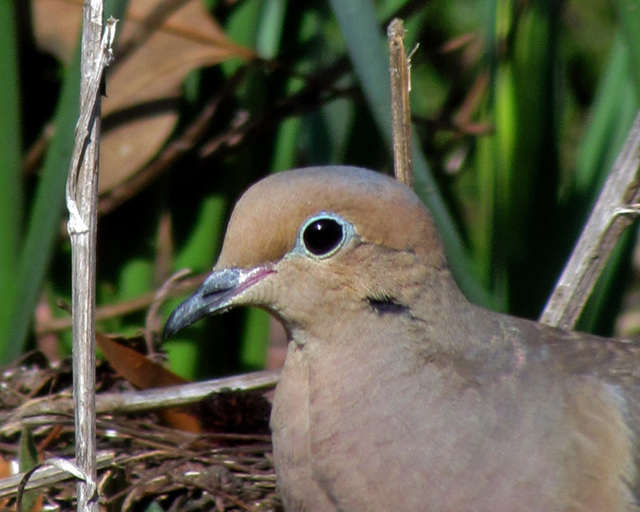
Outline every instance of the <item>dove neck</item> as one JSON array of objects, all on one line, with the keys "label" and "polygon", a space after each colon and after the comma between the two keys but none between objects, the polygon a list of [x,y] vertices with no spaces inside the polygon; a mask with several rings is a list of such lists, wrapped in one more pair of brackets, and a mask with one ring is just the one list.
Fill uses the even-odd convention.
[{"label": "dove neck", "polygon": [[[492,357],[491,353],[508,343],[507,338],[499,334],[503,331],[502,316],[473,305],[465,298],[446,267],[435,270],[431,267],[423,275],[403,273],[411,277],[403,281],[395,280],[393,285],[384,286],[367,297],[363,297],[357,304],[344,302],[323,320],[316,317],[312,325],[308,325],[301,331],[293,330],[292,337],[303,349],[311,360],[338,357],[360,358],[374,356],[382,361],[403,360],[408,364],[440,359],[466,358],[471,354],[479,358]],[[485,350],[485,346],[491,346],[490,351]],[[380,282],[385,280],[381,275]]]}]

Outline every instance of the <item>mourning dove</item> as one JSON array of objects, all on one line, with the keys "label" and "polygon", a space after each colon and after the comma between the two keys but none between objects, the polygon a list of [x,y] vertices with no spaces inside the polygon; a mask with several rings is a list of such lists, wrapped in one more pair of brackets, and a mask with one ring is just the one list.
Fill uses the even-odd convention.
[{"label": "mourning dove", "polygon": [[388,176],[359,168],[335,166],[294,170],[267,177],[247,190],[234,208],[217,264],[200,289],[173,312],[164,330],[167,336],[205,316],[248,305],[266,309],[282,322],[291,341],[274,400],[271,421],[278,486],[286,511],[354,512],[365,511],[493,512],[502,511],[640,511],[638,474],[640,418],[639,347],[629,343],[559,330],[537,323],[488,311],[468,302],[453,281],[431,216],[412,190]]}]

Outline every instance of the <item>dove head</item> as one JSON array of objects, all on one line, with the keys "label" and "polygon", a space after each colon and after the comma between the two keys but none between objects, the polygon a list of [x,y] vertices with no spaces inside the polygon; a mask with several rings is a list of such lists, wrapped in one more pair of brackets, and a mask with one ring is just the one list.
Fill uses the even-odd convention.
[{"label": "dove head", "polygon": [[258,306],[269,311],[281,319],[287,328],[304,327],[317,320],[320,313],[329,320],[332,313],[347,309],[368,308],[402,308],[404,295],[418,292],[434,273],[449,273],[443,250],[429,213],[414,192],[394,179],[366,169],[342,166],[328,166],[287,171],[267,177],[250,187],[237,202],[230,219],[220,256],[211,274],[197,291],[174,311],[165,327],[165,337],[209,314],[215,314],[240,305]]}]

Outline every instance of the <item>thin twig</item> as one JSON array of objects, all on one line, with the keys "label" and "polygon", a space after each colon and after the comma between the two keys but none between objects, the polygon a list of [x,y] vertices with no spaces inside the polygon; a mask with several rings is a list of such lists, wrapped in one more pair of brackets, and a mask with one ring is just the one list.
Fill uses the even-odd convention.
[{"label": "thin twig", "polygon": [[169,295],[171,289],[175,287],[180,280],[192,272],[188,269],[182,269],[173,274],[169,279],[165,281],[161,287],[156,291],[154,299],[147,311],[145,318],[145,325],[144,336],[147,349],[147,353],[150,358],[156,355],[156,348],[155,340],[161,337],[160,333],[162,328],[158,312],[164,301]]},{"label": "thin twig", "polygon": [[[102,306],[96,308],[95,315],[96,321],[101,321],[119,317],[147,309],[156,299],[157,291],[151,291],[143,294],[130,300]],[[201,285],[210,272],[205,272],[193,276],[189,276],[182,279],[169,290],[165,298],[170,298],[184,295],[192,292]],[[37,336],[41,336],[66,330],[73,326],[71,318],[65,317],[58,317],[45,320],[36,321],[35,332]]]},{"label": "thin twig", "polygon": [[96,477],[95,374],[95,270],[99,141],[100,133],[100,89],[103,72],[112,59],[111,46],[115,36],[116,20],[110,19],[102,36],[103,0],[89,0],[84,2],[82,40],[80,117],[76,129],[76,139],[66,187],[66,201],[69,214],[68,228],[72,250],[73,373],[75,428],[75,446],[77,467],[84,477],[77,482],[77,511],[82,512],[98,512]]},{"label": "thin twig", "polygon": [[216,136],[202,147],[198,153],[201,158],[209,157],[223,147],[237,148],[251,140],[270,132],[284,120],[293,116],[297,117],[337,98],[360,95],[356,87],[348,86],[341,88],[335,84],[349,71],[348,61],[341,59],[314,74],[307,79],[307,85],[301,90],[289,96],[282,98],[259,116],[249,117],[232,127],[226,132]]},{"label": "thin twig", "polygon": [[37,465],[25,473],[23,475],[18,487],[16,499],[16,512],[22,512],[22,500],[26,486],[34,474],[37,470],[46,467],[54,467],[67,474],[86,484],[89,489],[87,492],[88,495],[95,495],[97,491],[96,483],[94,478],[87,474],[77,465],[69,459],[58,457],[53,457]]},{"label": "thin twig", "polygon": [[[96,413],[103,414],[132,413],[193,404],[202,400],[214,393],[233,390],[238,391],[260,390],[274,387],[280,375],[280,370],[267,370],[246,374],[238,375],[168,387],[129,392],[100,393],[96,398]],[[42,423],[52,424],[52,416],[71,415],[75,406],[66,392],[60,394],[31,400],[7,415],[0,416],[0,434],[7,436],[20,431],[27,425],[38,425]]]},{"label": "thin twig", "polygon": [[413,188],[413,173],[411,147],[411,120],[409,95],[410,91],[410,64],[405,52],[404,38],[405,34],[402,20],[395,17],[388,26],[387,32],[390,60],[391,96],[391,105],[393,140],[394,168],[396,179]]},{"label": "thin twig", "polygon": [[[24,487],[25,491],[49,487],[69,479],[73,476],[70,473],[56,465],[44,465],[38,467],[29,478]],[[0,498],[10,497],[18,494],[21,481],[22,481],[26,473],[20,473],[0,480]],[[116,454],[112,451],[106,451],[97,455],[97,467],[100,469],[110,466],[113,462]]]},{"label": "thin twig", "polygon": [[553,292],[539,321],[566,329],[573,328],[607,260],[624,229],[630,225],[640,212],[638,204],[640,200],[640,112],[635,120],[625,143],[602,190],[580,238]]}]

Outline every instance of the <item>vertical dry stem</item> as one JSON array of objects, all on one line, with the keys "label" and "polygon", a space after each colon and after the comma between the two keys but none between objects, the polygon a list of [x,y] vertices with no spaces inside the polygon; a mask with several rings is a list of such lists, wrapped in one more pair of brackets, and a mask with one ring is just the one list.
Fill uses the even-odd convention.
[{"label": "vertical dry stem", "polygon": [[390,62],[391,100],[393,139],[394,171],[397,179],[408,186],[413,187],[413,169],[411,149],[411,124],[410,101],[409,95],[410,91],[409,63],[405,52],[404,37],[405,33],[402,20],[396,18],[391,21],[387,29]]},{"label": "vertical dry stem", "polygon": [[638,205],[640,198],[640,113],[639,113],[617,158],[570,259],[561,275],[540,319],[543,323],[571,330],[575,325],[590,294],[608,259],[624,229],[630,225],[640,212]]},{"label": "vertical dry stem", "polygon": [[78,495],[77,510],[84,512],[98,512],[98,503],[95,495],[96,465],[95,385],[95,275],[98,168],[100,125],[100,84],[103,71],[111,57],[110,48],[116,23],[110,20],[108,29],[102,42],[103,0],[84,0],[83,11],[80,118],[76,127],[76,140],[67,182],[66,198],[69,215],[68,230],[70,235],[72,251],[72,305],[73,327],[73,361],[76,463],[84,478],[78,481]]}]

